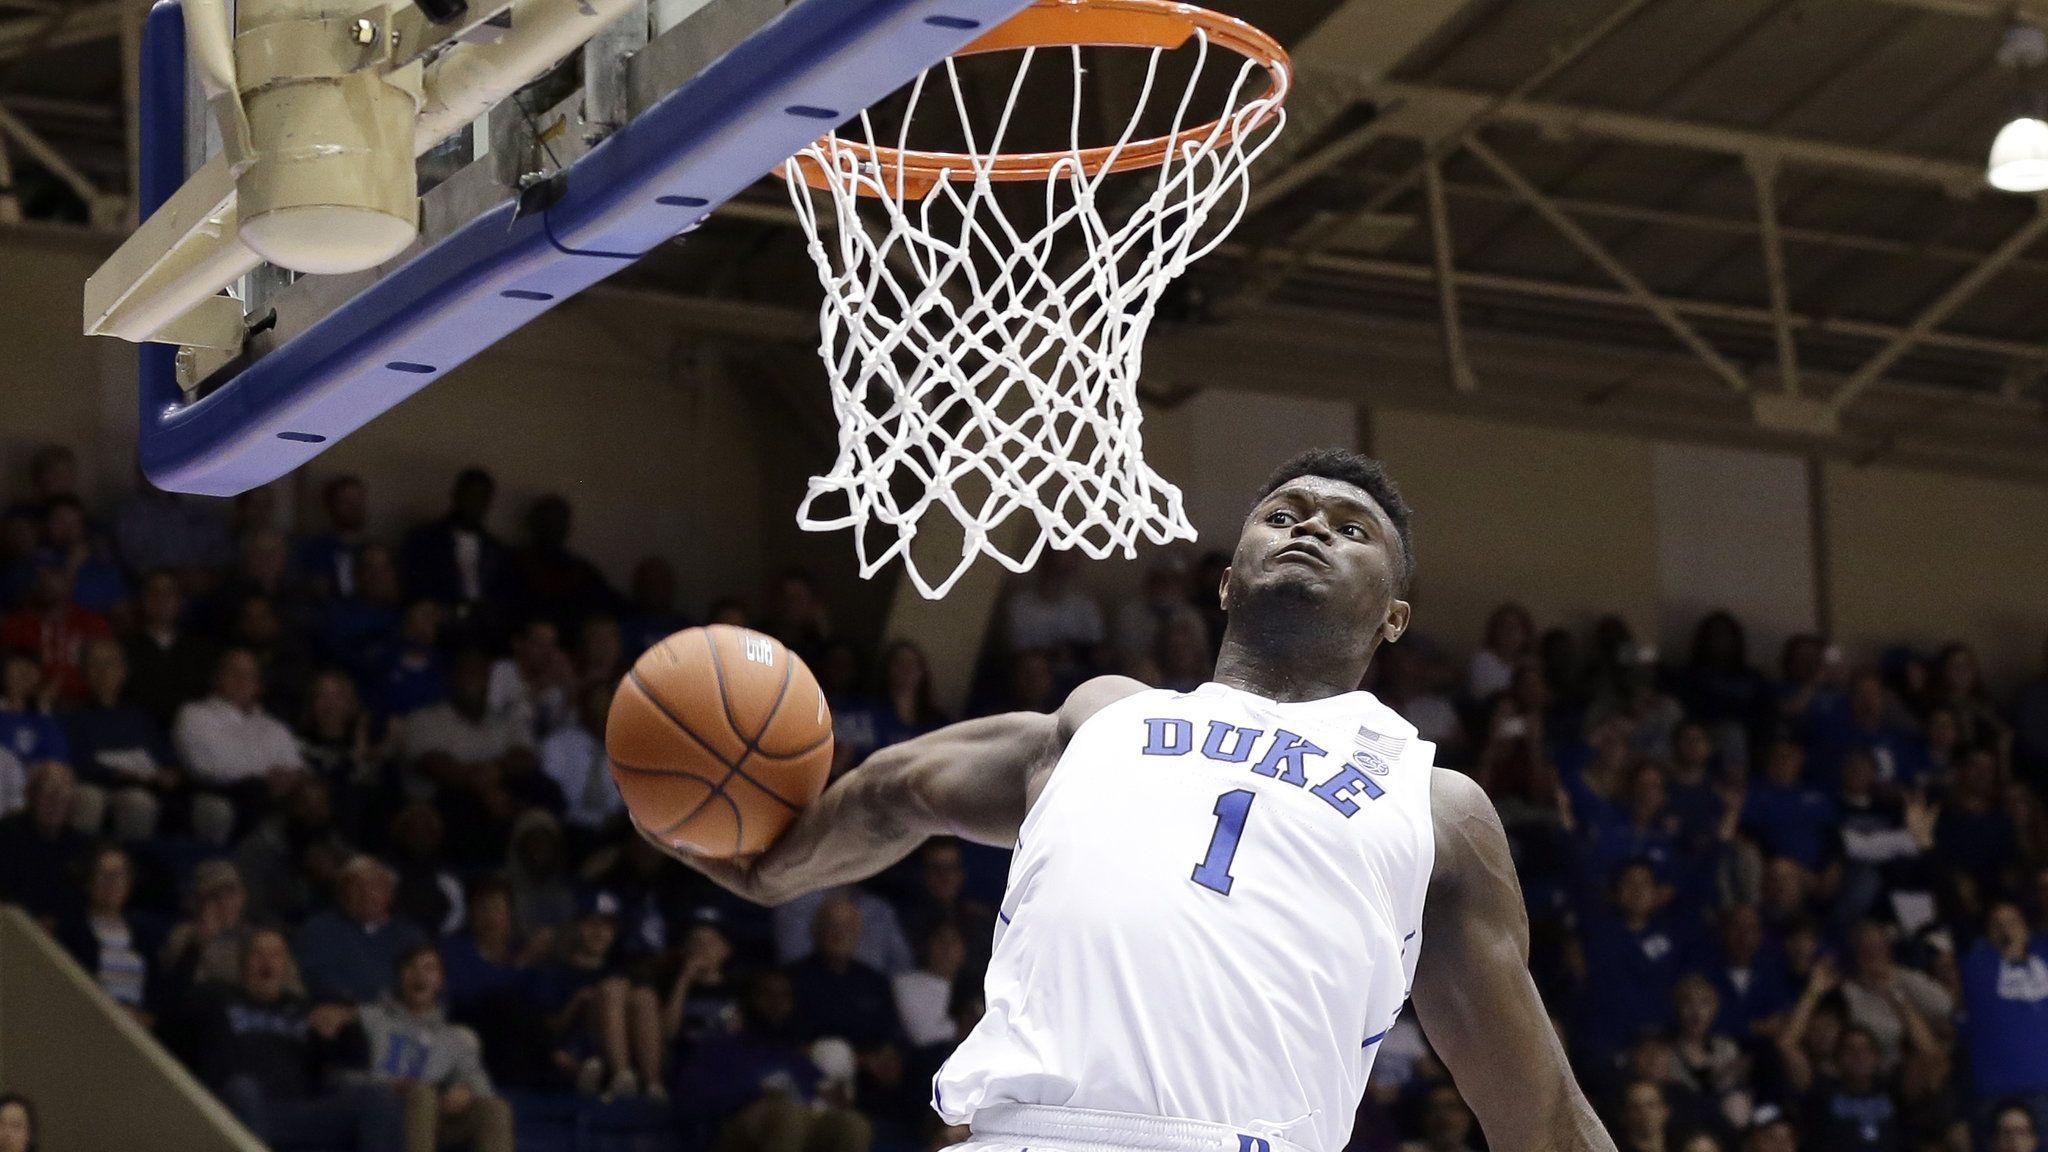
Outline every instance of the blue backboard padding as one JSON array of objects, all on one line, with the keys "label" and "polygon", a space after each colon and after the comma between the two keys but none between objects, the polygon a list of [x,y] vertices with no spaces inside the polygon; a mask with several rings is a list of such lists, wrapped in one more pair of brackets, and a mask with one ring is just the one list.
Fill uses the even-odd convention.
[{"label": "blue backboard padding", "polygon": [[[1030,0],[802,0],[571,166],[565,192],[545,213],[514,220],[510,202],[457,230],[194,404],[180,405],[166,348],[144,346],[141,464],[152,481],[167,490],[232,495],[283,475],[572,294],[598,282],[688,228],[838,122],[851,117],[1024,7]],[[165,32],[152,15],[146,64]],[[145,152],[166,144],[144,132]]]}]

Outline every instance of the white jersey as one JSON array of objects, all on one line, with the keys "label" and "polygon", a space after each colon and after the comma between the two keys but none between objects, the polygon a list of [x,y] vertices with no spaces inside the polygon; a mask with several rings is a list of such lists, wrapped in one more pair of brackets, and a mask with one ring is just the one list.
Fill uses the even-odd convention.
[{"label": "white jersey", "polygon": [[1429,780],[1435,746],[1418,739],[1414,728],[1366,692],[1285,704],[1211,682],[1189,693],[1145,690],[1105,707],[1077,730],[1020,830],[986,981],[986,1014],[934,1078],[934,1105],[949,1123],[971,1123],[978,1110],[1021,1104],[1202,1121],[1256,1135],[1328,1152],[1346,1145],[1377,1046],[1406,1001],[1418,956],[1424,899],[1434,859]]}]

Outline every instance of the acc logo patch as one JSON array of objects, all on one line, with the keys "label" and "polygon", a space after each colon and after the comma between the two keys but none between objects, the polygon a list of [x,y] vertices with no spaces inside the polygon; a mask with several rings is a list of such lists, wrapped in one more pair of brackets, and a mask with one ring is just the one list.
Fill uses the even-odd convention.
[{"label": "acc logo patch", "polygon": [[1387,776],[1391,771],[1391,766],[1378,756],[1367,750],[1360,749],[1351,756],[1352,763],[1373,776]]}]

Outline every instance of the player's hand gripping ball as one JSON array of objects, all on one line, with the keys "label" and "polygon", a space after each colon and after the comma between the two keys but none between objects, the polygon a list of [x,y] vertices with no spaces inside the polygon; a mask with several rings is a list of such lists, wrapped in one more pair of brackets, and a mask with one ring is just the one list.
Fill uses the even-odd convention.
[{"label": "player's hand gripping ball", "polygon": [[612,775],[635,823],[653,839],[694,855],[723,858],[753,854],[769,847],[825,788],[834,751],[831,716],[820,688],[806,665],[773,637],[730,625],[713,625],[672,634],[640,657],[620,685],[609,714],[606,742]]}]

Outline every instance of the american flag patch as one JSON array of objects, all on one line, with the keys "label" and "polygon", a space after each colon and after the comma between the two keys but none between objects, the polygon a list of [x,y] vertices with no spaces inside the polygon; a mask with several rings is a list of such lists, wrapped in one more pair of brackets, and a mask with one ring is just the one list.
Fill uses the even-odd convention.
[{"label": "american flag patch", "polygon": [[1387,736],[1362,726],[1357,732],[1357,740],[1361,747],[1389,760],[1399,759],[1405,749],[1407,742],[1406,738]]}]

